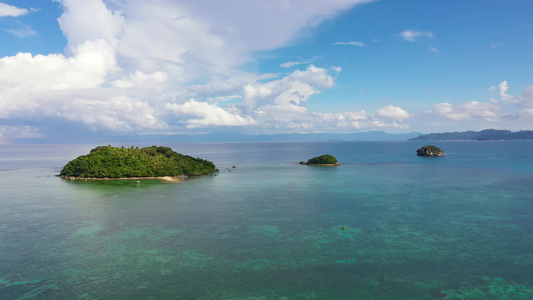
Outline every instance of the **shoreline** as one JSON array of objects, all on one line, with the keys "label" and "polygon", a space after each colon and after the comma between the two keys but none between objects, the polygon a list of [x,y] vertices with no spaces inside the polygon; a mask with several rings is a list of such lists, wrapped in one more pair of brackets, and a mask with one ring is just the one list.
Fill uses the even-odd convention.
[{"label": "shoreline", "polygon": [[183,175],[175,176],[171,176],[149,177],[126,177],[112,178],[106,177],[102,178],[90,177],[81,177],[69,176],[55,175],[58,177],[69,180],[83,180],[87,181],[89,180],[93,181],[120,180],[159,180],[170,182],[178,182],[182,180],[183,179],[185,179],[189,176]]}]

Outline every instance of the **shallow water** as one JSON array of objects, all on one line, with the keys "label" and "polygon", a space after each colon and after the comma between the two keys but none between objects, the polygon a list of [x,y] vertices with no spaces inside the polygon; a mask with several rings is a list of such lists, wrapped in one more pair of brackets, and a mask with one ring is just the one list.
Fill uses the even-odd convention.
[{"label": "shallow water", "polygon": [[[178,183],[143,180],[140,185],[132,181],[69,181],[54,177],[66,162],[89,151],[95,145],[0,145],[0,299],[400,299],[533,299],[533,186],[533,141],[432,142],[446,151],[447,156],[440,158],[416,157],[415,150],[428,142],[393,142],[170,144],[175,151],[211,160],[220,168],[219,174],[188,179]],[[299,161],[327,153],[335,155],[343,165],[336,167],[315,167],[298,165]]]}]

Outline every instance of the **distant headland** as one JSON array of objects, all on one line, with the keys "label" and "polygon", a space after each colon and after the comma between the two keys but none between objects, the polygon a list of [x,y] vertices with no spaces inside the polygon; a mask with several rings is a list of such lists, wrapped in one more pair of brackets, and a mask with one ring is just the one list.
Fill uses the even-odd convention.
[{"label": "distant headland", "polygon": [[128,179],[151,178],[161,178],[165,179],[208,174],[217,170],[215,166],[212,162],[199,158],[195,158],[175,152],[170,147],[159,147],[155,146],[143,148],[134,147],[128,148],[122,147],[101,146],[92,149],[88,155],[82,155],[66,164],[58,176],[71,179]]},{"label": "distant headland", "polygon": [[452,132],[438,133],[424,134],[414,138],[408,140],[504,140],[527,139],[533,139],[533,131],[524,130],[516,132],[505,130],[488,129],[477,132],[475,131],[457,132]]}]

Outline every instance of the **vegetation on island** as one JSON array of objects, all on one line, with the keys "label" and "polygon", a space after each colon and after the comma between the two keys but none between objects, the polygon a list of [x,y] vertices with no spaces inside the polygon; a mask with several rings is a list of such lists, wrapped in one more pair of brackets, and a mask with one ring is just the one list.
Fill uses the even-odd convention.
[{"label": "vegetation on island", "polygon": [[101,146],[92,149],[88,155],[82,155],[66,164],[59,174],[63,177],[96,178],[120,178],[143,177],[154,177],[190,175],[203,175],[215,171],[217,167],[211,162],[206,160],[185,155],[175,152],[170,147],[159,147],[155,146],[143,148],[135,147],[128,148],[122,147]]},{"label": "vegetation on island", "polygon": [[328,154],[323,155],[319,156],[309,159],[306,164],[311,165],[333,165],[338,164],[337,159],[337,158],[332,155]]},{"label": "vegetation on island", "polygon": [[443,151],[441,149],[433,145],[426,145],[425,147],[430,150],[436,152],[438,152]]},{"label": "vegetation on island", "polygon": [[488,129],[478,132],[472,131],[460,132],[456,132],[434,133],[421,135],[415,138],[409,140],[503,140],[526,139],[533,139],[533,131],[524,130],[516,132],[505,130]]}]

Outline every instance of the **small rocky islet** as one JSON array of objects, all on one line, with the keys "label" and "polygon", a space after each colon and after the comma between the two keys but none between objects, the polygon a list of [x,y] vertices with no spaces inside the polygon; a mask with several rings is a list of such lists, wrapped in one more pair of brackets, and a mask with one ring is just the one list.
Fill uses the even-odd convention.
[{"label": "small rocky islet", "polygon": [[416,151],[418,156],[435,157],[445,156],[445,151],[433,145],[427,145],[420,148]]}]

